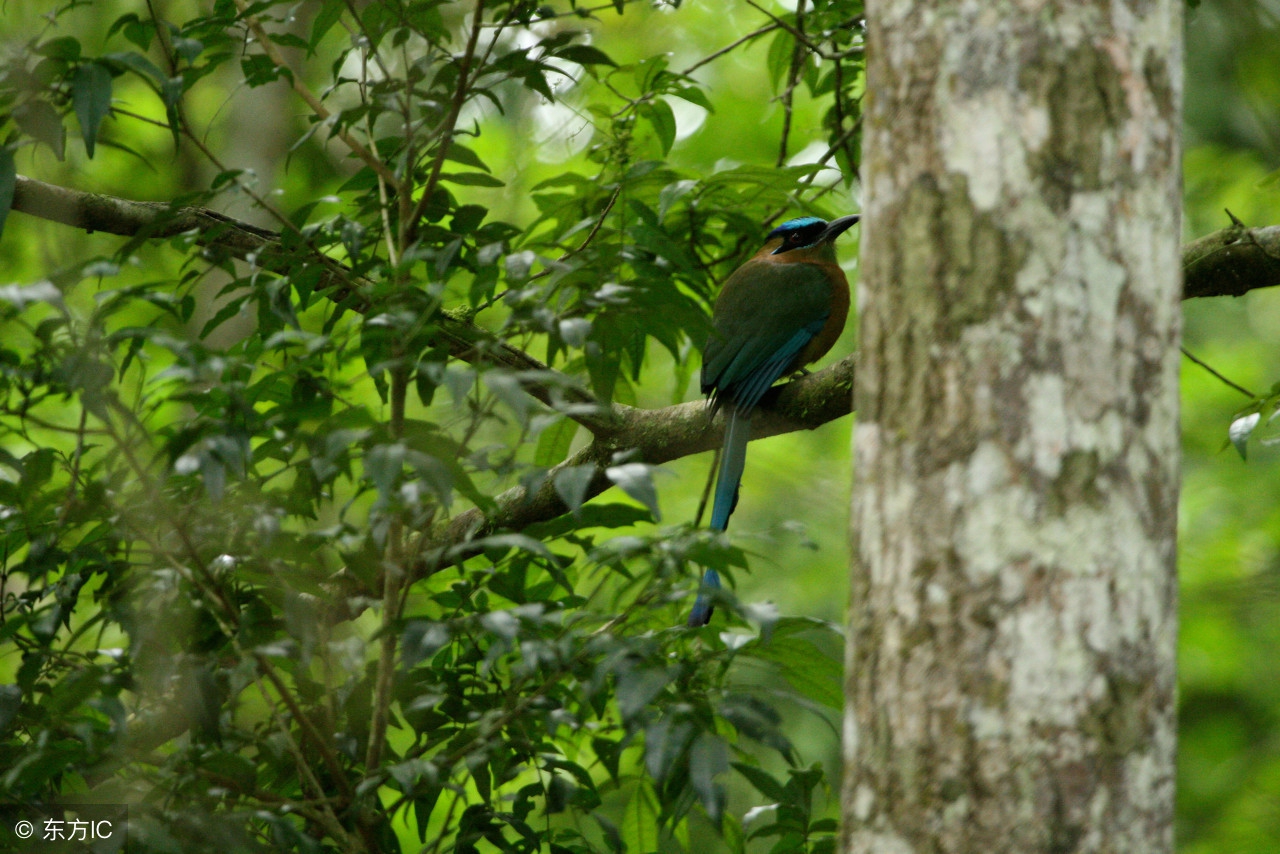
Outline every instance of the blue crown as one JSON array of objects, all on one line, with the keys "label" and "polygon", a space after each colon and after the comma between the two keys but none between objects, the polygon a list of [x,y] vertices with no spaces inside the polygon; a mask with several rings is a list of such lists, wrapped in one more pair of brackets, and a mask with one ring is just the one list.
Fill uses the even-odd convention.
[{"label": "blue crown", "polygon": [[768,235],[769,239],[780,236],[787,236],[791,234],[813,230],[815,238],[827,224],[826,221],[818,217],[806,216],[789,220],[774,228]]}]

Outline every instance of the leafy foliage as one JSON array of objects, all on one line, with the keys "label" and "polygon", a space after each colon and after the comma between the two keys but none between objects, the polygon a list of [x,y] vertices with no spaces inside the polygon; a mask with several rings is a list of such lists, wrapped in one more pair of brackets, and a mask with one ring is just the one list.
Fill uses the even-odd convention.
[{"label": "leafy foliage", "polygon": [[[782,733],[787,706],[826,720],[840,706],[838,636],[830,626],[724,600],[732,632],[676,628],[703,565],[741,570],[747,555],[684,523],[661,528],[654,471],[618,447],[602,474],[632,500],[586,501],[597,469],[573,463],[572,452],[663,363],[687,379],[714,285],[785,210],[825,213],[820,196],[856,171],[862,4],[821,2],[766,22],[771,70],[787,115],[776,164],[728,163],[702,176],[677,163],[678,101],[712,111],[716,94],[660,54],[622,63],[592,36],[598,10],[517,2],[312,4],[218,0],[180,23],[113,11],[101,53],[73,25],[86,4],[70,2],[0,68],[0,209],[8,211],[17,183],[14,154],[93,158],[105,146],[142,157],[147,127],[163,125],[177,166],[196,156],[214,168],[206,189],[186,195],[111,251],[34,282],[0,288],[0,521],[5,685],[0,686],[0,794],[22,802],[76,798],[132,804],[131,851],[685,850],[714,830],[730,850],[832,851],[835,822],[822,811],[827,778]],[[209,104],[230,87],[290,87],[310,112],[291,149],[327,170],[310,196],[286,210],[208,144]],[[592,141],[578,160],[529,188],[527,217],[495,217],[493,200],[520,175],[483,148],[504,117],[549,102],[566,105],[589,124]],[[513,500],[504,490],[549,479],[571,513],[508,529],[483,526]],[[815,164],[787,164],[796,92],[821,101],[826,154]],[[194,229],[168,232],[183,208],[250,198],[275,234],[210,214]]]}]

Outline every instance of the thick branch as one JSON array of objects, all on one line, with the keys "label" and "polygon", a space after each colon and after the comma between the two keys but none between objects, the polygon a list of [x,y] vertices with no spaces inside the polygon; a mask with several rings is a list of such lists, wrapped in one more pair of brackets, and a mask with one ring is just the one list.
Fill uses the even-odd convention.
[{"label": "thick branch", "polygon": [[[487,516],[478,509],[466,511],[425,538],[418,550],[424,557],[416,573],[430,572],[459,561],[471,551],[465,543],[501,530],[519,530],[570,511],[554,488],[555,474],[573,466],[592,465],[597,469],[586,494],[592,498],[611,486],[605,470],[616,463],[615,454],[626,453],[626,461],[657,465],[721,446],[723,438],[724,417],[709,418],[705,402],[695,401],[655,410],[616,406],[618,427],[596,436],[591,443],[551,470],[541,484],[531,491],[518,485],[497,497],[497,510]],[[752,420],[752,439],[759,439],[803,429],[812,429],[851,413],[855,354],[824,369],[770,390]]]},{"label": "thick branch", "polygon": [[[719,446],[722,436],[722,420],[708,421],[702,403],[688,403],[659,410],[644,410],[615,405],[608,412],[567,378],[522,351],[493,338],[491,334],[469,322],[444,313],[438,319],[439,333],[456,359],[506,367],[526,374],[525,389],[542,403],[565,412],[593,432],[593,442],[551,472],[575,465],[596,465],[597,474],[588,492],[593,497],[611,485],[604,473],[616,452],[632,450],[632,459],[655,465]],[[163,239],[191,232],[196,243],[284,274],[299,263],[320,261],[332,272],[323,289],[328,297],[361,314],[371,309],[361,292],[369,283],[353,278],[344,266],[316,251],[303,256],[280,247],[278,234],[202,208],[136,201],[66,189],[18,175],[13,210],[77,228],[126,236]],[[1183,246],[1184,298],[1240,295],[1248,291],[1280,284],[1280,226],[1249,228],[1234,225]],[[815,427],[850,413],[854,356],[849,357],[822,371],[779,387],[768,395],[752,426],[754,439]],[[517,530],[567,512],[549,478],[531,495],[521,486],[499,495],[497,511],[486,518],[479,510],[468,510],[428,537],[420,549],[432,567],[458,561],[466,552],[460,548],[467,540],[500,530]]]},{"label": "thick branch", "polygon": [[191,232],[200,245],[220,248],[237,257],[244,257],[279,239],[275,232],[232,219],[209,209],[194,207],[176,207],[167,203],[136,201],[61,187],[18,175],[11,209],[36,217],[91,232],[103,232],[121,236],[164,239]]},{"label": "thick branch", "polygon": [[1215,296],[1239,296],[1249,291],[1280,284],[1280,226],[1252,228],[1233,226],[1200,238],[1184,246],[1182,252],[1184,275],[1183,298]]}]

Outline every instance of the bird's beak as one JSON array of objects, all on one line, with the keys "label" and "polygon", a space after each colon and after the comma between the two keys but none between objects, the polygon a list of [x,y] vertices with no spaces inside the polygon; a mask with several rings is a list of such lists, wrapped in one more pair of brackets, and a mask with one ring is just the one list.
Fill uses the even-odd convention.
[{"label": "bird's beak", "polygon": [[832,220],[827,226],[818,242],[823,243],[832,241],[842,233],[853,225],[860,221],[860,215],[849,215]]}]

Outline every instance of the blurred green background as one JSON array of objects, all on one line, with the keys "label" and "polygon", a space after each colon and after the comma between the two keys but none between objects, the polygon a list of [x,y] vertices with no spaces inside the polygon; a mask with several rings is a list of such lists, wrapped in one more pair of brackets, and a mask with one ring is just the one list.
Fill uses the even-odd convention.
[{"label": "blurred green background", "polygon": [[[1189,854],[1280,851],[1280,449],[1253,442],[1247,464],[1224,445],[1231,416],[1247,399],[1185,360],[1183,393],[1184,475],[1181,510],[1181,727],[1179,751],[1178,847]],[[1280,5],[1272,0],[1206,0],[1188,12],[1186,50],[1185,237],[1190,239],[1228,225],[1227,208],[1248,225],[1280,225]],[[782,612],[842,621],[846,595],[850,419],[817,430],[753,443],[734,526],[734,541],[754,553],[752,574],[738,579],[738,594],[746,600],[773,600]],[[229,78],[200,90],[208,144],[228,166],[256,170],[259,186],[287,211],[332,191],[341,179],[317,141],[289,150],[306,127],[302,108],[282,84],[246,90]],[[782,111],[767,75],[767,39],[694,73],[711,91],[715,113],[679,103],[673,165],[703,175],[722,162],[775,163]],[[526,191],[537,182],[582,160],[592,135],[584,101],[567,92],[561,104],[522,103],[470,117],[484,130],[473,146],[509,183],[488,200],[497,218],[524,224],[535,215]],[[168,199],[208,183],[217,170],[185,147],[175,154],[166,128],[121,138],[134,152],[104,147],[91,164],[74,145],[61,164],[45,150],[23,150],[18,171],[50,182],[141,199]],[[629,7],[625,17],[602,11],[599,21],[581,24],[620,63],[667,51],[671,68],[681,70],[763,24],[763,16],[748,5],[715,1],[660,8]],[[1270,289],[1237,299],[1195,300],[1184,307],[1186,346],[1228,377],[1260,394],[1280,379],[1280,292]],[[0,245],[0,282],[30,282],[95,253],[110,254],[119,239],[81,233],[14,215]],[[705,455],[673,463],[659,483],[664,523],[692,519],[711,459]],[[15,49],[46,25],[42,0],[9,0],[0,19],[0,50]],[[111,21],[132,5],[122,0],[96,0],[62,20],[91,50]],[[664,354],[657,354],[636,403],[652,407],[697,396],[695,386],[679,387]],[[822,151],[818,106],[798,96],[790,161],[814,160]],[[798,715],[796,741],[832,769],[838,761],[835,731]],[[119,84],[116,106],[163,121],[161,107],[140,86]],[[141,249],[136,281],[159,279],[157,268],[172,273],[177,255],[155,247]],[[857,182],[830,193],[823,202],[832,214],[858,210]],[[246,199],[224,198],[226,210],[268,224]],[[848,239],[840,252],[851,277],[857,273],[856,239]],[[853,351],[853,319],[832,360]]]},{"label": "blurred green background", "polygon": [[[1184,471],[1180,517],[1181,630],[1178,837],[1184,852],[1266,852],[1280,849],[1280,454],[1254,442],[1247,464],[1223,446],[1229,415],[1247,399],[1184,359],[1183,382]],[[1280,224],[1280,187],[1273,175],[1280,167],[1280,8],[1273,3],[1214,0],[1189,13],[1186,30],[1185,238],[1194,238],[1227,225],[1226,208],[1250,226]],[[1254,393],[1265,393],[1280,377],[1280,294],[1271,288],[1238,299],[1190,300],[1184,307],[1185,345],[1190,351]]]}]

